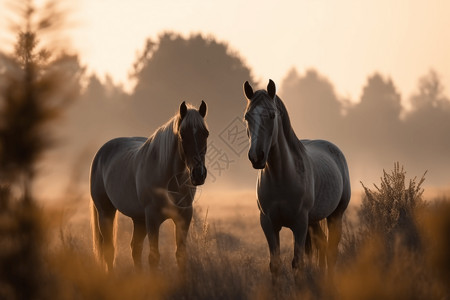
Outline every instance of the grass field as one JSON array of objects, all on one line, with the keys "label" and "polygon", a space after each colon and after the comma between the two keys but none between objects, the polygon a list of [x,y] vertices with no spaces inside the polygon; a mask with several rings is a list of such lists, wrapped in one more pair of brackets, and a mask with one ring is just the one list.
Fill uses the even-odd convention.
[{"label": "grass field", "polygon": [[[369,190],[362,202],[357,199],[348,210],[334,282],[327,280],[321,274],[314,259],[308,260],[305,269],[304,283],[301,288],[296,286],[290,266],[293,254],[293,240],[291,232],[284,228],[281,233],[281,247],[283,270],[279,286],[272,286],[268,264],[269,260],[268,248],[260,226],[254,191],[244,191],[224,194],[204,192],[195,203],[195,212],[188,240],[188,270],[185,277],[179,275],[175,257],[174,225],[170,220],[163,223],[160,233],[161,264],[158,272],[151,272],[147,267],[140,273],[134,272],[130,247],[132,224],[128,218],[120,215],[114,274],[106,274],[104,270],[95,260],[93,254],[88,210],[90,198],[86,196],[69,198],[65,203],[64,209],[28,207],[27,211],[37,211],[41,217],[37,219],[35,214],[18,213],[19,218],[13,219],[6,212],[0,215],[0,226],[2,233],[1,268],[0,299],[227,299],[445,299],[449,297],[450,260],[447,255],[450,248],[450,205],[447,197],[427,202],[417,198],[421,205],[411,204],[412,198],[400,205],[394,201],[384,210],[390,214],[369,215],[385,194],[371,195],[377,198],[366,197],[377,190]],[[400,222],[380,231],[366,225],[374,220],[379,225],[384,217],[394,223],[401,218],[393,212],[410,208],[412,222],[404,226]],[[406,188],[397,186],[399,200],[412,196],[420,196],[420,184],[412,191],[406,181]],[[145,243],[143,258],[145,264],[148,248]],[[24,237],[28,237],[28,243],[24,243]],[[412,238],[417,243],[409,243]]]}]

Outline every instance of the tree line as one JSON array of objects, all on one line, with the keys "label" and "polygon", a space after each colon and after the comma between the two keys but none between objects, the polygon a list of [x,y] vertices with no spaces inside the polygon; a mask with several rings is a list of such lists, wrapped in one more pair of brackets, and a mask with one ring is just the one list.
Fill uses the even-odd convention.
[{"label": "tree line", "polygon": [[[350,103],[339,98],[329,80],[320,75],[314,70],[307,70],[303,76],[292,70],[283,82],[282,93],[294,117],[293,122],[299,136],[307,138],[324,138],[334,141],[348,152],[347,156],[354,166],[370,168],[375,166],[387,168],[396,160],[400,160],[417,174],[429,169],[428,178],[433,184],[440,185],[448,184],[447,170],[450,165],[450,141],[448,134],[450,127],[450,100],[445,94],[439,75],[433,70],[419,78],[415,92],[409,99],[403,99],[393,80],[378,73],[368,76],[359,101],[355,103]],[[404,102],[410,102],[410,107],[406,108]]]},{"label": "tree line", "polygon": [[[80,94],[67,109],[65,116],[53,130],[61,146],[52,150],[46,159],[50,162],[63,161],[68,163],[47,165],[50,173],[66,172],[75,166],[79,169],[79,179],[85,184],[91,158],[101,144],[112,137],[136,135],[148,136],[175,113],[182,100],[197,105],[203,100],[209,104],[208,121],[211,133],[210,140],[222,155],[227,155],[229,166],[218,174],[223,182],[246,186],[254,182],[253,172],[246,161],[246,151],[236,156],[218,135],[237,119],[242,120],[242,114],[245,107],[245,99],[242,93],[242,83],[247,80],[264,88],[265,82],[258,82],[244,59],[225,42],[217,41],[214,37],[195,34],[187,37],[171,32],[164,32],[156,39],[148,39],[131,69],[130,76],[136,86],[130,94],[108,76],[102,79],[97,74],[87,74],[74,55],[64,68],[72,74],[83,74],[72,79]],[[438,74],[434,70],[419,78],[416,91],[411,98],[404,100],[391,78],[375,73],[368,77],[359,100],[354,103],[338,96],[331,81],[312,68],[301,74],[293,68],[278,85],[278,93],[286,104],[295,130],[300,138],[315,139],[328,139],[337,144],[347,154],[352,177],[359,178],[381,168],[391,167],[393,161],[400,161],[416,174],[428,170],[428,183],[439,185],[447,184],[446,171],[450,165],[450,141],[447,137],[450,126],[450,103]],[[7,78],[11,68],[3,63],[1,78]],[[403,106],[406,100],[412,104],[408,110]],[[65,81],[59,87],[69,86]]]},{"label": "tree line", "polygon": [[[71,130],[77,135],[96,146],[105,139],[119,135],[149,135],[175,113],[179,104],[185,100],[196,105],[203,99],[210,105],[208,121],[212,134],[210,140],[224,152],[229,154],[232,165],[222,178],[225,182],[239,178],[238,182],[248,184],[243,178],[253,178],[246,162],[246,154],[233,156],[230,149],[218,136],[235,118],[241,118],[245,103],[242,91],[242,84],[246,79],[264,88],[265,82],[257,82],[250,67],[238,53],[231,50],[228,44],[197,34],[185,37],[169,31],[160,35],[156,40],[148,39],[131,72],[136,85],[130,94],[126,93],[108,77],[101,81],[97,75],[91,75],[83,95],[72,109]],[[450,128],[450,101],[446,94],[438,73],[432,70],[418,79],[416,91],[409,99],[403,99],[392,78],[375,73],[368,77],[358,101],[350,101],[338,96],[331,81],[312,68],[301,74],[293,68],[278,85],[278,93],[286,104],[295,130],[300,138],[313,139],[329,139],[342,148],[347,155],[354,176],[371,173],[371,169],[389,168],[394,161],[401,161],[417,174],[429,169],[428,182],[438,185],[447,184],[446,171],[450,165],[450,140],[447,133]],[[404,103],[409,101],[410,106],[407,110]]]}]

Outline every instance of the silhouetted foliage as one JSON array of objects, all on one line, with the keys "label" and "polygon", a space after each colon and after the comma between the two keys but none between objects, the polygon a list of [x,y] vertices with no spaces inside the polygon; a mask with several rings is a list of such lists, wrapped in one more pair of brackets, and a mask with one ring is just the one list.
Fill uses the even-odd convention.
[{"label": "silhouetted foliage", "polygon": [[393,247],[396,238],[400,238],[404,240],[410,248],[414,247],[418,248],[419,239],[417,230],[415,226],[415,213],[425,205],[422,195],[424,191],[422,185],[425,179],[425,173],[417,182],[415,178],[409,180],[409,185],[406,181],[406,172],[403,167],[398,162],[394,164],[394,168],[389,174],[383,169],[380,186],[374,184],[375,190],[371,190],[362,183],[365,193],[359,212],[359,216],[362,230],[362,235],[369,239],[372,234],[381,235],[384,239],[384,244],[388,247]]},{"label": "silhouetted foliage", "polygon": [[79,79],[82,70],[79,66],[77,56],[57,53],[51,49],[40,46],[38,35],[41,29],[49,30],[51,15],[43,14],[43,18],[35,20],[36,10],[31,1],[27,1],[21,8],[23,12],[22,16],[24,25],[18,35],[14,54],[10,55],[4,54],[0,55],[3,71],[0,75],[3,82],[1,89],[0,124],[0,179],[11,184],[22,180],[26,188],[25,192],[30,192],[28,187],[35,173],[35,165],[44,151],[51,146],[53,141],[49,132],[48,123],[58,117],[62,110],[74,97],[79,89]]},{"label": "silhouetted foliage", "polygon": [[450,222],[450,205],[449,201],[431,202],[425,202],[422,195],[424,191],[422,187],[425,174],[419,179],[415,177],[407,182],[405,169],[398,163],[394,163],[394,169],[390,172],[383,171],[380,185],[374,185],[375,189],[370,189],[363,185],[365,192],[364,198],[358,210],[358,220],[349,227],[345,228],[342,241],[343,258],[340,271],[338,289],[341,296],[346,299],[400,298],[411,299],[421,299],[427,298],[438,299],[449,296],[448,277],[449,264],[448,253],[450,246],[449,238]]},{"label": "silhouetted foliage", "polygon": [[49,297],[43,286],[48,278],[43,270],[42,248],[44,239],[39,212],[32,194],[32,186],[36,173],[36,165],[42,156],[43,152],[53,145],[49,123],[57,118],[79,89],[79,80],[82,70],[79,66],[77,57],[56,51],[51,47],[42,47],[38,38],[43,31],[48,32],[55,28],[55,23],[59,24],[62,16],[57,12],[56,2],[48,2],[42,10],[37,9],[32,0],[15,2],[16,13],[22,22],[14,27],[18,30],[15,52],[11,54],[0,53],[0,225],[0,299],[44,299]]},{"label": "silhouetted foliage", "polygon": [[5,186],[0,186],[0,280],[0,299],[38,299],[42,294],[42,284],[47,279],[43,275],[42,256],[41,248],[43,244],[43,235],[41,221],[35,204],[32,200],[16,202],[9,188]]}]

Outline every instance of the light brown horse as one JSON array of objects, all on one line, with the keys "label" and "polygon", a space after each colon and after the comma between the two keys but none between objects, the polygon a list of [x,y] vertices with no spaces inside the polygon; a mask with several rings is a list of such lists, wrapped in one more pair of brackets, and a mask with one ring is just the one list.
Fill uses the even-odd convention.
[{"label": "light brown horse", "polygon": [[149,261],[150,267],[154,268],[158,266],[160,254],[158,248],[159,229],[162,222],[169,218],[173,220],[176,226],[177,260],[180,269],[185,270],[186,250],[186,239],[193,212],[192,203],[194,198],[196,186],[204,183],[207,173],[205,162],[208,132],[205,119],[207,108],[203,101],[198,110],[182,103],[177,114],[148,138],[138,137],[113,139],[102,146],[95,156],[91,166],[90,189],[92,198],[91,215],[94,249],[99,259],[105,262],[109,271],[113,270],[115,236],[113,235],[117,210],[132,219],[134,227],[131,245],[134,264],[137,269],[141,269],[141,257],[144,237],[148,235],[150,248]]}]

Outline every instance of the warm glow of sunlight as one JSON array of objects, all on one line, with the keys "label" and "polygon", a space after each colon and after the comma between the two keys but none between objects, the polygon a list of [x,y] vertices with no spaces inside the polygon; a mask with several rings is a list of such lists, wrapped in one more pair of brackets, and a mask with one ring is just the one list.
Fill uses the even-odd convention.
[{"label": "warm glow of sunlight", "polygon": [[[138,50],[142,49],[146,37],[156,38],[163,31],[171,30],[188,35],[194,31],[216,36],[220,40],[226,41],[246,60],[258,78],[265,80],[269,77],[280,83],[290,68],[295,67],[302,73],[305,68],[314,67],[334,82],[338,94],[356,101],[360,95],[365,77],[376,71],[392,77],[401,93],[408,96],[414,91],[418,74],[423,74],[433,67],[443,78],[444,86],[450,86],[450,61],[447,56],[450,51],[450,38],[444,31],[450,27],[450,2],[438,0],[428,1],[352,1],[282,1],[275,3],[267,1],[243,1],[233,0],[224,2],[196,1],[92,1],[82,0],[76,5],[74,18],[79,25],[72,32],[74,45],[81,53],[82,60],[87,64],[90,70],[101,74],[110,73],[115,81],[124,83],[130,90],[128,75]],[[5,0],[0,0],[0,7],[4,7]]]},{"label": "warm glow of sunlight", "polygon": [[438,0],[359,1],[355,0],[282,0],[278,1],[134,0],[0,0],[0,299],[329,299],[449,299],[450,205],[450,138],[450,58],[450,1]]}]

